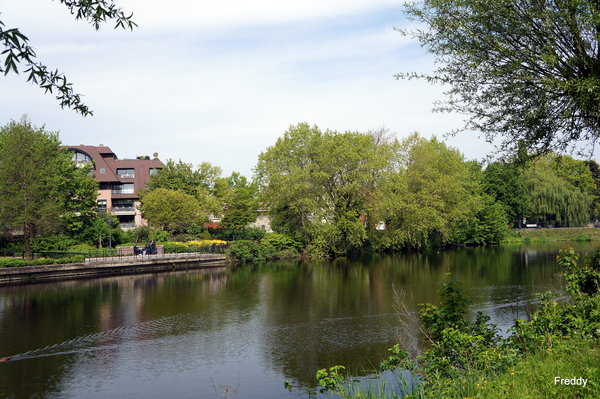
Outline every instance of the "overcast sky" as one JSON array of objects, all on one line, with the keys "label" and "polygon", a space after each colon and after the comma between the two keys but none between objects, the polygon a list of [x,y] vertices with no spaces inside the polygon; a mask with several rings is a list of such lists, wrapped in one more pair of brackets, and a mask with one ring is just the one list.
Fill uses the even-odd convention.
[{"label": "overcast sky", "polygon": [[[40,62],[65,74],[76,92],[84,95],[84,101],[94,112],[94,116],[85,118],[71,110],[62,110],[54,96],[27,82],[25,73],[0,76],[0,125],[27,114],[34,125],[59,132],[63,144],[108,145],[121,159],[157,153],[163,162],[169,158],[195,164],[206,161],[221,167],[225,176],[236,170],[250,178],[258,156],[292,125],[302,122],[337,131],[364,131],[384,125],[401,138],[415,131],[428,138],[434,134],[440,137],[461,125],[461,115],[430,113],[434,101],[443,99],[443,87],[415,81],[396,81],[392,75],[402,71],[432,71],[433,59],[415,42],[401,36],[392,28],[407,26],[399,1],[381,0],[305,0],[299,1],[243,0],[114,0],[127,13],[133,12],[138,28],[133,31],[113,30],[114,23],[105,25],[98,31],[84,21],[76,21],[64,5],[52,0],[2,0],[0,18],[6,29],[18,27],[30,40]],[[447,143],[460,149],[468,159],[482,159],[493,148],[474,133],[451,138]]]}]

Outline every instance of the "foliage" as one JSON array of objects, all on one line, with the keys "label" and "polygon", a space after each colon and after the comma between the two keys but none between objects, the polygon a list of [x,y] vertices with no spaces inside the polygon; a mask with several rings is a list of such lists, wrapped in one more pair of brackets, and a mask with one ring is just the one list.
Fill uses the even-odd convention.
[{"label": "foliage", "polygon": [[142,242],[147,242],[151,240],[150,235],[152,229],[148,226],[136,226],[135,228],[129,229],[124,233],[124,242],[131,242],[135,243]]},{"label": "foliage", "polygon": [[230,243],[229,247],[226,252],[227,257],[232,260],[242,263],[279,259],[291,258],[297,256],[297,251],[293,250],[283,250],[279,251],[271,245],[267,244],[259,244],[253,241],[245,240],[241,240]]},{"label": "foliage", "polygon": [[502,242],[510,230],[508,222],[508,217],[505,211],[503,204],[496,202],[487,194],[480,195],[480,210],[470,218],[466,218],[464,222],[459,224],[459,228],[453,235],[453,242],[457,243],[474,244],[479,245],[489,243],[498,243]]},{"label": "foliage", "polygon": [[148,220],[149,225],[171,232],[185,231],[194,223],[201,223],[205,217],[196,198],[184,192],[161,188],[157,188],[147,193],[141,200],[140,209],[144,218]]},{"label": "foliage", "polygon": [[272,228],[279,233],[302,234],[310,246],[323,254],[342,254],[352,247],[359,246],[366,238],[366,229],[360,218],[373,212],[376,207],[373,201],[379,171],[385,169],[391,157],[391,151],[396,141],[378,142],[373,135],[354,132],[340,133],[328,130],[323,132],[316,126],[311,127],[304,122],[289,128],[275,144],[259,155],[259,161],[254,171],[262,195],[267,206]]},{"label": "foliage", "polygon": [[173,242],[168,242],[164,243],[164,247],[165,253],[176,253],[199,252],[205,252],[213,247],[217,247],[224,248],[229,244],[225,241],[219,240],[203,240],[201,241]]},{"label": "foliage", "polygon": [[258,203],[257,197],[258,191],[256,184],[248,182],[245,176],[241,176],[238,172],[233,172],[231,176],[226,181],[228,188],[226,198],[221,198],[221,202],[225,204],[225,208],[221,222],[223,226],[230,230],[242,230],[255,221],[257,217]]},{"label": "foliage", "polygon": [[82,263],[85,259],[83,255],[75,255],[68,257],[55,259],[51,258],[38,258],[30,260],[21,259],[13,258],[0,258],[0,267],[14,267],[33,266],[42,265],[57,264],[78,263]]},{"label": "foliage", "polygon": [[[100,215],[97,215],[91,226],[85,230],[85,234],[80,236],[78,241],[99,247],[108,247],[110,242],[114,246],[126,241],[128,237],[121,228],[118,219],[107,214]],[[110,223],[107,221],[111,219]]]},{"label": "foliage", "polygon": [[36,128],[24,116],[19,123],[12,121],[0,130],[0,202],[2,206],[0,210],[0,229],[13,231],[18,230],[22,231],[25,250],[29,258],[30,240],[37,236],[59,232],[64,225],[73,237],[80,236],[89,224],[93,223],[96,197],[97,184],[89,174],[89,167],[78,169],[71,160],[71,154],[62,147],[57,134]]},{"label": "foliage", "polygon": [[395,167],[390,169],[384,175],[378,197],[377,213],[386,221],[389,244],[393,249],[428,247],[432,245],[444,245],[450,242],[455,232],[464,221],[474,216],[480,208],[479,199],[471,194],[477,191],[478,181],[471,175],[470,168],[459,151],[448,146],[433,136],[429,141],[415,133],[403,141],[396,155]]},{"label": "foliage", "polygon": [[575,159],[568,155],[561,155],[552,154],[537,161],[539,162],[543,162],[545,158],[551,158],[547,162],[550,167],[555,173],[559,177],[565,180],[573,190],[577,188],[582,192],[586,193],[589,195],[593,195],[597,187],[588,164],[584,161]]},{"label": "foliage", "polygon": [[468,308],[471,302],[463,297],[463,290],[457,287],[459,281],[453,279],[449,281],[444,280],[442,284],[442,289],[438,291],[440,298],[440,307],[429,303],[421,304],[422,308],[420,311],[420,319],[429,337],[434,341],[440,341],[445,330],[450,328],[456,331],[464,331],[469,327],[469,323],[465,318]]},{"label": "foliage", "polygon": [[585,163],[588,167],[591,173],[594,183],[595,188],[592,193],[593,199],[592,207],[591,212],[591,216],[596,219],[600,216],[600,165],[594,160],[586,160]]},{"label": "foliage", "polygon": [[589,212],[592,201],[592,197],[578,188],[574,188],[567,182],[556,175],[551,169],[547,167],[547,163],[543,159],[531,166],[524,174],[525,183],[530,194],[530,213],[544,220],[551,219],[558,221],[564,221],[568,223],[587,221],[589,217]]},{"label": "foliage", "polygon": [[483,183],[484,191],[491,196],[495,202],[502,204],[507,215],[510,221],[520,220],[529,213],[529,194],[523,176],[523,170],[515,163],[510,163],[496,162],[488,165],[483,172]]},{"label": "foliage", "polygon": [[75,244],[75,241],[69,237],[63,234],[57,234],[49,236],[37,238],[31,242],[31,249],[36,252],[43,251],[64,251],[68,250],[71,246]]},{"label": "foliage", "polygon": [[[18,74],[18,64],[23,62],[26,66],[25,72],[28,73],[28,80],[50,93],[57,92],[56,98],[60,101],[61,108],[72,108],[83,116],[92,115],[92,111],[81,101],[81,96],[74,93],[71,85],[63,74],[50,70],[43,64],[37,61],[34,49],[28,45],[29,39],[17,28],[5,29],[5,24],[0,20],[0,39],[5,49],[2,53],[5,62],[0,67],[0,71],[6,75],[11,71]],[[111,1],[105,0],[88,1],[82,0],[60,0],[69,10],[76,20],[86,20],[98,30],[101,24],[110,20],[115,20],[115,28],[128,28],[132,30],[137,26],[131,19],[133,14],[128,16]]]},{"label": "foliage", "polygon": [[301,244],[291,237],[284,234],[274,233],[267,233],[261,241],[261,244],[265,244],[273,246],[276,250],[280,251],[285,250],[300,250],[302,246]]},{"label": "foliage", "polygon": [[[439,306],[424,304],[419,319],[422,333],[430,340],[428,348],[415,353],[402,349],[399,344],[390,349],[390,356],[381,363],[381,371],[391,370],[397,377],[400,369],[409,370],[420,376],[419,384],[413,383],[411,392],[408,388],[399,392],[388,387],[377,389],[364,389],[361,384],[339,374],[340,366],[319,370],[316,376],[323,390],[343,398],[463,398],[530,397],[596,397],[598,389],[600,351],[598,347],[600,340],[600,281],[597,271],[600,267],[600,248],[591,256],[585,256],[584,266],[578,266],[579,256],[569,246],[558,253],[557,261],[564,269],[561,276],[567,281],[568,300],[560,303],[553,299],[564,294],[538,294],[543,306],[531,316],[531,321],[516,320],[516,325],[508,339],[501,337],[495,325],[489,323],[490,318],[479,311],[475,321],[470,322],[466,319],[468,302],[454,280],[443,282]],[[554,383],[556,376],[569,379],[581,377],[586,380],[586,386],[570,386]]]},{"label": "foliage", "polygon": [[339,374],[339,371],[345,369],[345,366],[338,365],[330,368],[329,372],[325,369],[321,369],[317,371],[316,377],[318,381],[322,388],[320,389],[321,393],[327,392],[327,391],[344,393],[344,389],[341,383],[343,381],[344,377]]},{"label": "foliage", "polygon": [[480,131],[490,141],[501,139],[500,146],[506,153],[514,152],[520,140],[531,152],[542,153],[554,149],[560,151],[575,147],[578,141],[594,142],[598,134],[600,83],[597,70],[600,63],[598,52],[600,25],[596,3],[578,0],[522,2],[462,0],[426,0],[422,2],[410,2],[404,7],[408,18],[419,23],[422,28],[401,30],[402,34],[416,38],[426,50],[434,55],[437,68],[432,74],[398,73],[397,78],[415,78],[451,86],[446,92],[448,100],[435,106],[438,111],[455,111],[466,115],[464,130]]},{"label": "foliage", "polygon": [[156,175],[152,175],[146,186],[146,189],[139,193],[142,203],[146,195],[147,195],[158,189],[165,189],[179,191],[192,196],[197,200],[203,212],[217,216],[222,213],[222,205],[212,193],[215,184],[222,172],[221,167],[213,166],[208,162],[201,162],[195,171],[191,163],[185,163],[180,160],[176,163],[170,158]]},{"label": "foliage", "polygon": [[220,227],[214,228],[210,227],[207,229],[211,237],[224,240],[255,240],[253,241],[261,240],[265,236],[266,232],[264,229],[257,227],[253,227],[247,228],[243,230],[230,230],[226,229],[222,226],[218,226]]}]

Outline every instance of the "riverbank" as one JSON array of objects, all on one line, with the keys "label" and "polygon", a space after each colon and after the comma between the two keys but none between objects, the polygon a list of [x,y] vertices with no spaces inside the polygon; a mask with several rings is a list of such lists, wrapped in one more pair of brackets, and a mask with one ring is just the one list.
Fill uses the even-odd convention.
[{"label": "riverbank", "polygon": [[58,264],[4,268],[0,268],[0,286],[37,282],[54,281],[60,280],[97,277],[109,275],[128,275],[154,272],[184,270],[211,267],[224,267],[227,263],[227,257],[223,254],[185,253],[167,254],[160,255],[116,257],[110,258],[88,259],[84,262],[65,264]]},{"label": "riverbank", "polygon": [[503,243],[536,242],[548,242],[559,241],[570,242],[574,241],[578,242],[593,241],[600,241],[600,228],[550,228],[538,229],[532,228],[516,230],[512,230],[502,242]]}]

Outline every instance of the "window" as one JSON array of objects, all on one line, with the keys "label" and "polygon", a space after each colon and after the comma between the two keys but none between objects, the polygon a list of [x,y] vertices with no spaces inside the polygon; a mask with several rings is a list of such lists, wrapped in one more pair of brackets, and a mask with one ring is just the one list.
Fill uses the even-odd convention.
[{"label": "window", "polygon": [[100,182],[99,186],[99,190],[105,190],[109,189],[109,187],[108,183],[104,182]]},{"label": "window", "polygon": [[157,175],[159,170],[161,169],[159,168],[150,168],[149,173],[150,176]]},{"label": "window", "polygon": [[100,168],[100,174],[104,174],[105,172],[105,168]]},{"label": "window", "polygon": [[117,175],[121,178],[133,178],[135,177],[135,173],[133,168],[123,169],[119,169],[118,167],[117,171]]},{"label": "window", "polygon": [[90,162],[92,162],[92,159],[87,155],[81,152],[73,151],[72,161],[80,165]]},{"label": "window", "polygon": [[126,212],[135,212],[135,208],[134,201],[133,199],[117,199],[112,201],[112,206],[113,210],[117,213]]},{"label": "window", "polygon": [[98,211],[99,214],[103,214],[106,213],[107,207],[107,200],[105,199],[101,199],[97,201]]},{"label": "window", "polygon": [[126,183],[124,184],[117,184],[113,185],[112,192],[112,194],[133,194],[134,192],[134,184],[132,183]]}]

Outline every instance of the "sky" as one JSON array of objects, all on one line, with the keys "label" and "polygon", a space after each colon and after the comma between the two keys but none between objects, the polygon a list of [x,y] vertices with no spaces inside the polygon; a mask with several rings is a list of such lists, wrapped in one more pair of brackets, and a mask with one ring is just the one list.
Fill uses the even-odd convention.
[{"label": "sky", "polygon": [[[444,88],[421,81],[397,81],[393,74],[410,71],[429,72],[435,68],[433,56],[420,47],[419,43],[399,34],[394,28],[414,26],[403,16],[401,2],[388,0],[258,0],[250,2],[239,0],[114,0],[126,14],[132,13],[138,28],[131,30],[115,29],[110,21],[97,31],[86,21],[76,21],[67,8],[57,0],[2,0],[0,17],[5,29],[18,28],[28,38],[40,61],[50,69],[62,71],[95,115],[84,117],[70,109],[62,109],[53,95],[26,81],[23,64],[19,75],[0,76],[0,127],[27,114],[34,126],[58,132],[63,143],[69,145],[106,145],[121,159],[156,153],[163,162],[171,158],[195,165],[205,161],[222,168],[224,177],[235,171],[250,177],[259,155],[276,142],[290,126],[305,122],[325,130],[362,132],[383,126],[403,138],[416,131],[428,138],[435,135],[439,138],[462,125],[462,115],[432,113],[433,103],[444,99]],[[473,131],[447,139],[448,144],[459,149],[467,159],[482,159],[494,149]]]}]

